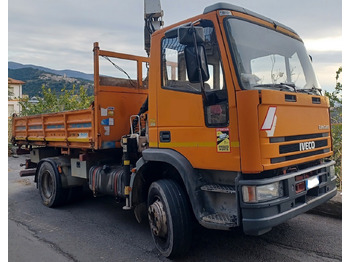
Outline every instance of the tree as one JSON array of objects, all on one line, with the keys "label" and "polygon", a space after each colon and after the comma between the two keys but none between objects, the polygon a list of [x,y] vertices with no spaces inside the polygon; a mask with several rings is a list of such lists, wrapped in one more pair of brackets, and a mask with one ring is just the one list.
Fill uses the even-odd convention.
[{"label": "tree", "polygon": [[333,149],[334,153],[333,158],[336,162],[335,169],[337,177],[337,186],[339,190],[342,190],[342,84],[339,79],[342,72],[342,67],[338,67],[340,68],[336,72],[336,83],[335,90],[331,92],[325,91],[325,95],[328,96],[330,102],[331,112],[332,137],[333,141]]},{"label": "tree", "polygon": [[50,88],[46,88],[43,84],[41,93],[41,97],[37,97],[38,101],[37,103],[31,103],[28,98],[23,99],[20,103],[22,107],[21,115],[24,116],[39,114],[47,113],[51,113],[64,111],[71,110],[83,109],[88,108],[95,97],[87,95],[87,92],[85,88],[81,86],[77,91],[74,84],[72,90],[66,90],[66,88],[63,88],[60,95],[56,95]]}]

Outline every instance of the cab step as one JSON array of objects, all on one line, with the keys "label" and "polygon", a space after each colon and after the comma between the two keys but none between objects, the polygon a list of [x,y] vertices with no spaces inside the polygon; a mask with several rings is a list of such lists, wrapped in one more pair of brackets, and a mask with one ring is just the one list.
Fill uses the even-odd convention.
[{"label": "cab step", "polygon": [[209,185],[205,185],[201,186],[201,190],[205,191],[221,193],[231,194],[235,194],[236,193],[235,188],[234,186],[225,185],[215,184],[207,184]]},{"label": "cab step", "polygon": [[202,220],[205,222],[213,223],[223,225],[230,227],[237,226],[237,218],[236,216],[222,213],[215,213],[205,216],[202,217]]}]

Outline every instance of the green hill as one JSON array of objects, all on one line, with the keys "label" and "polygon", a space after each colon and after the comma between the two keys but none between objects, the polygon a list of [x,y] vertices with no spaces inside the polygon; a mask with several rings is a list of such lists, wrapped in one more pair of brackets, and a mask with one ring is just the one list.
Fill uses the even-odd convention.
[{"label": "green hill", "polygon": [[76,89],[81,86],[86,87],[88,96],[93,94],[93,81],[86,80],[77,78],[68,77],[51,73],[46,72],[41,70],[28,67],[29,68],[12,69],[8,69],[8,77],[18,80],[24,81],[25,83],[23,86],[23,93],[30,97],[37,96],[41,96],[40,92],[43,85],[46,87],[59,94],[63,88],[71,90],[75,84]]}]

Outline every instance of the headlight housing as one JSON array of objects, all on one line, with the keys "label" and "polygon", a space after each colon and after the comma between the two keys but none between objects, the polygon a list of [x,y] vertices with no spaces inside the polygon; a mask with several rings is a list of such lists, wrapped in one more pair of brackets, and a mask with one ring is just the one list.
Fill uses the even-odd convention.
[{"label": "headlight housing", "polygon": [[275,199],[283,196],[284,195],[283,184],[281,181],[273,183],[259,186],[242,186],[242,188],[243,202],[250,203],[254,203],[267,201]]},{"label": "headlight housing", "polygon": [[332,179],[336,177],[335,170],[335,166],[333,165],[330,166],[330,172],[329,170],[331,178]]}]

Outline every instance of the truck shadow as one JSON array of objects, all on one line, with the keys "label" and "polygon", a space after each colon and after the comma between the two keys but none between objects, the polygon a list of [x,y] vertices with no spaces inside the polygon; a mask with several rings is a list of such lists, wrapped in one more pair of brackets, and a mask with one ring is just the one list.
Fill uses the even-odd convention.
[{"label": "truck shadow", "polygon": [[[42,229],[32,221],[36,218],[53,228],[61,228],[61,220],[71,221],[66,226],[67,238],[73,228],[89,228],[89,233],[82,233],[81,244],[91,241],[91,236],[100,236],[107,242],[115,240],[115,236],[119,236],[118,243],[123,243],[131,249],[144,254],[145,261],[171,261],[162,256],[154,246],[147,220],[139,224],[136,220],[132,210],[128,211],[123,210],[124,203],[119,203],[112,197],[93,197],[91,192],[85,193],[80,197],[65,205],[54,209],[46,207],[40,204],[40,197],[34,185],[19,185],[23,189],[12,194],[9,203],[10,216],[19,221],[27,217],[29,226],[37,231]],[[312,232],[312,228],[306,230],[308,224],[317,217],[308,214],[295,218],[274,228],[263,236],[247,236],[239,228],[232,231],[220,231],[206,229],[194,222],[192,246],[188,255],[175,261],[276,261],[280,261],[283,254],[283,261],[302,261],[295,258],[295,252],[302,256],[302,252],[317,252],[317,247],[312,245],[304,248],[305,242],[301,241],[305,235],[321,237],[322,230],[318,233]],[[24,199],[28,200],[24,202],[13,202],[14,199]],[[121,250],[116,246],[114,251],[117,255]],[[99,247],[99,252],[105,252],[105,247]],[[130,254],[131,262],[135,258]],[[45,213],[45,218],[38,217]],[[99,243],[92,242],[93,247]]]},{"label": "truck shadow", "polygon": [[[229,231],[224,231],[212,230],[204,228],[194,221],[192,246],[188,255],[174,261],[273,261],[271,260],[280,261],[281,257],[280,253],[270,249],[266,249],[266,245],[275,245],[273,239],[279,239],[285,236],[293,239],[292,230],[287,223],[277,226],[268,233],[262,236],[248,236],[244,234],[240,228]],[[132,235],[137,236],[138,241],[149,243],[146,248],[147,252],[153,253],[158,259],[158,261],[170,261],[161,255],[154,246],[149,228],[148,221],[143,221],[140,225],[136,220],[132,211],[122,211],[123,203],[117,203],[112,197],[99,197],[95,198],[88,194],[84,198],[70,204],[64,208],[73,209],[88,208],[100,217],[107,221],[105,227],[110,227],[116,225],[121,228],[132,230]],[[296,261],[287,257],[283,261]]]}]

